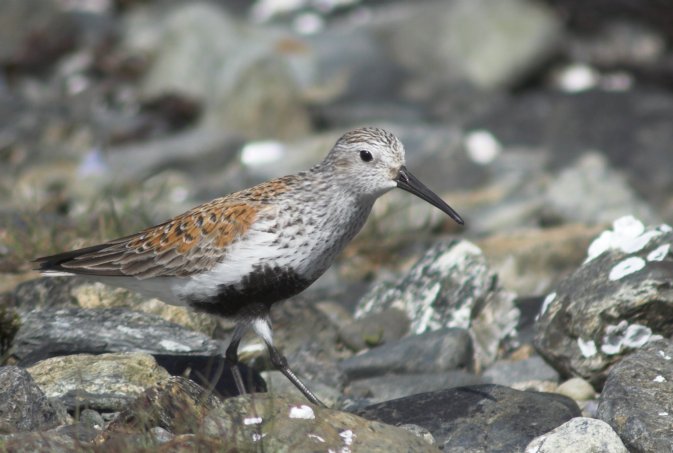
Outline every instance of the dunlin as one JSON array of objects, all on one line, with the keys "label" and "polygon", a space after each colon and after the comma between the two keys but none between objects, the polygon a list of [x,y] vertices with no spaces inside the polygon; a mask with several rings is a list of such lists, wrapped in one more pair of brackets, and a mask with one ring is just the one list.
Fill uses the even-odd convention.
[{"label": "dunlin", "polygon": [[377,128],[362,128],[345,133],[322,161],[307,171],[271,180],[250,188],[208,202],[170,220],[132,235],[94,246],[36,259],[38,269],[46,275],[80,275],[115,286],[124,287],[175,305],[184,305],[196,310],[235,319],[237,323],[225,355],[240,393],[246,392],[239,369],[237,349],[244,333],[250,328],[266,343],[272,363],[313,403],[322,404],[288,366],[287,361],[274,345],[269,315],[271,306],[304,290],[326,271],[338,254],[363,226],[377,198],[395,187],[403,189],[434,205],[460,224],[464,222],[455,211],[406,169],[404,145],[391,133]]}]

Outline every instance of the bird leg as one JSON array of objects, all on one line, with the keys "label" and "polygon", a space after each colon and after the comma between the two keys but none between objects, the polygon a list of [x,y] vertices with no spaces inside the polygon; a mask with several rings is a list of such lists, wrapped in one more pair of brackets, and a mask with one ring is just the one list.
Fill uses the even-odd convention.
[{"label": "bird leg", "polygon": [[238,367],[238,347],[243,336],[249,324],[239,322],[235,327],[231,340],[225,354],[225,358],[226,362],[229,367],[239,394],[243,395],[247,393],[241,373]]},{"label": "bird leg", "polygon": [[318,399],[315,395],[296,375],[289,367],[286,358],[272,344],[267,343],[270,359],[275,368],[282,372],[299,391],[312,403],[325,408],[328,407]]},{"label": "bird leg", "polygon": [[293,385],[312,403],[322,407],[327,407],[315,395],[296,375],[289,367],[286,359],[273,344],[271,324],[267,315],[266,317],[255,319],[252,323],[253,330],[265,341],[269,354],[271,362],[275,368],[282,372]]}]

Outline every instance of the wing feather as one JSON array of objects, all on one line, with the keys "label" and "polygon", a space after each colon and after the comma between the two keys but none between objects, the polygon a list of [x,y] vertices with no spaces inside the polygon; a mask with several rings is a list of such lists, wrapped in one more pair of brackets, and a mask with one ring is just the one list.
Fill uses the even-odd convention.
[{"label": "wing feather", "polygon": [[255,221],[262,206],[258,203],[251,202],[224,197],[195,208],[166,222],[142,231],[136,234],[94,246],[36,259],[37,270],[44,272],[62,272],[87,275],[114,276],[133,276],[141,279],[160,276],[186,276],[208,270],[217,263],[226,252],[229,245],[244,235]]}]

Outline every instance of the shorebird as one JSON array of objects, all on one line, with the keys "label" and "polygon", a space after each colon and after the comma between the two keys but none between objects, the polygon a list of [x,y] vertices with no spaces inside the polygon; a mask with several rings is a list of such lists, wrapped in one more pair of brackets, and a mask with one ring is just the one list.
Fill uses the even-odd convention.
[{"label": "shorebird", "polygon": [[383,129],[368,127],[347,132],[340,138],[322,161],[306,171],[268,181],[247,189],[212,200],[172,219],[134,234],[101,244],[36,259],[37,269],[46,275],[79,275],[111,285],[130,289],[170,304],[188,306],[195,310],[237,320],[225,357],[240,394],[246,391],[238,366],[238,346],[245,332],[250,328],[266,343],[271,362],[312,402],[324,406],[309,388],[291,370],[285,358],[274,345],[269,315],[271,306],[303,291],[325,272],[344,247],[362,228],[377,198],[396,187],[403,189],[434,205],[460,224],[464,222],[453,209],[409,172],[405,165],[405,149],[396,136]]}]

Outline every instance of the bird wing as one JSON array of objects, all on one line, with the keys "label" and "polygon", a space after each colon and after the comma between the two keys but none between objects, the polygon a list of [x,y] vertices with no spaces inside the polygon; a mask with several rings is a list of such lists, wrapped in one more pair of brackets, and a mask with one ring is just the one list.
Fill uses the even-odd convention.
[{"label": "bird wing", "polygon": [[94,246],[36,259],[37,270],[44,272],[57,272],[101,276],[131,276],[142,279],[163,276],[176,276],[183,277],[210,270],[226,253],[228,246],[245,235],[257,218],[259,213],[264,207],[254,201],[229,196],[217,199],[195,208],[164,223],[146,229],[136,234]]}]

